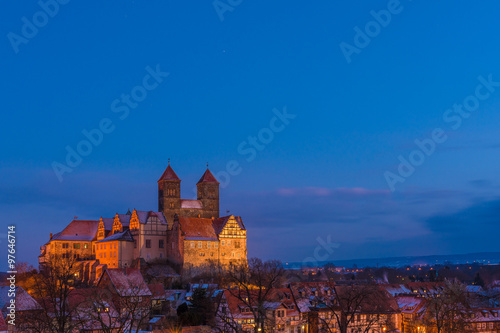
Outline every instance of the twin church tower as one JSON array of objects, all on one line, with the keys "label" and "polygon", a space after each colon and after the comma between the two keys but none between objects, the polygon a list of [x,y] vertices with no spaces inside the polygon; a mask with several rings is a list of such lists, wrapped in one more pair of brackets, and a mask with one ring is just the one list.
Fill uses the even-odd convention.
[{"label": "twin church tower", "polygon": [[196,185],[197,187],[197,200],[181,199],[181,180],[177,175],[169,164],[168,166],[158,181],[158,211],[163,213],[168,221],[173,221],[175,216],[206,218],[219,218],[219,183],[207,167],[207,169]]}]

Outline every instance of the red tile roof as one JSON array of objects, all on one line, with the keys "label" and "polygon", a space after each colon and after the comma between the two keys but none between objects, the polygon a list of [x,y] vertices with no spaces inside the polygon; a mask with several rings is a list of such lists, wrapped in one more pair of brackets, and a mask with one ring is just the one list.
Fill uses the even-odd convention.
[{"label": "red tile roof", "polygon": [[218,239],[214,227],[212,219],[202,218],[183,217],[179,217],[180,227],[186,239],[191,240],[211,240],[215,241]]},{"label": "red tile roof", "polygon": [[[15,305],[16,311],[25,311],[40,310],[41,308],[40,304],[27,292],[20,286],[16,286]],[[10,290],[10,286],[0,286],[0,309],[5,313],[9,312],[7,308],[10,303],[10,297],[7,296]]]},{"label": "red tile roof", "polygon": [[203,207],[202,203],[200,200],[182,199],[181,200],[181,208],[200,209],[204,208]]},{"label": "red tile roof", "polygon": [[178,176],[177,176],[175,172],[169,164],[168,166],[158,181],[165,180],[181,181],[180,180]]},{"label": "red tile roof", "polygon": [[155,283],[157,284],[148,284],[148,287],[151,292],[153,296],[153,299],[165,299],[166,297],[166,293],[163,284],[159,283]]},{"label": "red tile roof", "polygon": [[125,268],[127,269],[107,269],[105,274],[108,274],[115,289],[120,296],[151,296],[152,294],[145,282],[139,270],[137,269]]},{"label": "red tile roof", "polygon": [[133,236],[131,234],[129,229],[124,230],[126,231],[116,233],[101,240],[96,242],[97,243],[107,242],[112,241],[124,241],[133,242],[134,240]]},{"label": "red tile roof", "polygon": [[197,184],[204,183],[204,182],[213,183],[219,184],[219,183],[215,177],[213,175],[208,168],[207,169]]},{"label": "red tile roof", "polygon": [[73,220],[63,231],[55,235],[52,239],[53,240],[78,241],[91,241],[95,239],[97,233],[99,221],[89,220]]},{"label": "red tile roof", "polygon": [[[211,240],[215,241],[218,240],[218,236],[221,232],[224,227],[231,216],[227,216],[214,219],[203,218],[183,217],[179,217],[180,227],[186,240]],[[236,215],[235,219],[241,228],[245,230],[241,217],[237,216]]]}]

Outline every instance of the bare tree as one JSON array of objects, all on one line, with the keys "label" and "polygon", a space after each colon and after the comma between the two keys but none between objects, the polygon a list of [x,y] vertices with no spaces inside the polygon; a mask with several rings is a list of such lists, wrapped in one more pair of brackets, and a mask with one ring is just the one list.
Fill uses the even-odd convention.
[{"label": "bare tree", "polygon": [[388,331],[394,328],[395,323],[392,322],[392,317],[397,310],[397,306],[386,292],[380,289],[375,285],[346,285],[340,286],[330,283],[329,286],[334,292],[330,297],[323,297],[319,302],[323,307],[323,315],[318,315],[319,325],[319,329],[323,332],[336,332],[347,333],[349,328],[355,328],[359,332],[367,333],[374,329],[380,328],[382,331],[384,327]]},{"label": "bare tree", "polygon": [[79,274],[80,268],[79,264],[74,256],[66,254],[64,256],[58,255],[48,256],[42,272],[33,271],[28,279],[30,282],[28,290],[41,306],[43,310],[31,315],[28,315],[23,318],[21,324],[25,332],[49,332],[60,333],[69,332],[80,327],[82,323],[78,320],[77,309],[77,304],[71,303],[70,299],[75,290],[75,286],[81,286],[80,281],[76,278]]},{"label": "bare tree", "polygon": [[[282,278],[284,275],[284,270],[280,261],[275,260],[263,262],[260,258],[250,258],[248,262],[243,264],[230,266],[227,273],[229,282],[232,286],[228,290],[229,296],[237,299],[239,303],[246,307],[253,318],[255,326],[254,327],[255,332],[262,332],[271,331],[274,326],[274,317],[268,315],[268,304],[272,299],[272,289],[281,286]],[[224,322],[226,326],[232,330],[238,332],[242,329],[236,324],[228,311],[220,311],[220,307],[217,315],[218,319]]]},{"label": "bare tree", "polygon": [[468,313],[466,310],[469,306],[468,298],[465,286],[461,283],[456,281],[446,281],[443,292],[435,297],[430,298],[426,301],[428,302],[427,311],[424,320],[425,325],[431,330],[437,333],[457,333],[466,331],[469,323],[469,318]]},{"label": "bare tree", "polygon": [[88,288],[77,291],[77,297],[82,298],[82,301],[78,302],[78,316],[82,323],[85,323],[82,328],[90,331],[97,330],[104,333],[122,333],[135,331],[147,323],[151,315],[151,301],[148,297],[143,297],[143,291],[139,285],[137,286],[131,286],[130,291],[125,297],[121,297],[107,288]]}]

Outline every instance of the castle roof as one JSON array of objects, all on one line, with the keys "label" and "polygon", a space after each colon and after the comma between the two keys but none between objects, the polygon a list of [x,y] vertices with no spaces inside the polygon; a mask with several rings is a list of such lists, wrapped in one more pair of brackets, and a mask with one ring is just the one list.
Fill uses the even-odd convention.
[{"label": "castle roof", "polygon": [[233,217],[236,221],[241,229],[246,230],[246,229],[240,216],[236,216],[230,215],[229,216],[221,217],[213,220],[214,229],[217,234],[221,234],[220,233],[230,218]]},{"label": "castle roof", "polygon": [[113,226],[114,219],[112,218],[102,218],[103,224],[106,231],[111,231]]},{"label": "castle roof", "polygon": [[162,212],[148,211],[137,211],[136,210],[139,221],[141,224],[145,224],[147,223],[147,219],[152,216],[155,217],[157,217],[160,221],[161,224],[167,224],[166,218],[165,217]]},{"label": "castle roof", "polygon": [[202,241],[218,241],[218,236],[221,232],[229,219],[232,217],[236,220],[239,226],[245,231],[245,228],[240,216],[235,217],[231,215],[229,216],[222,217],[215,219],[206,218],[186,217],[179,217],[178,220],[185,240]]},{"label": "castle roof", "polygon": [[119,220],[123,227],[128,227],[130,223],[131,217],[131,215],[123,214],[116,214],[115,217],[118,216]]},{"label": "castle roof", "polygon": [[66,241],[91,241],[95,239],[97,233],[99,221],[89,220],[74,220],[61,232],[56,234],[51,240]]},{"label": "castle roof", "polygon": [[134,240],[131,234],[129,229],[126,229],[125,231],[118,233],[116,233],[103,239],[99,241],[96,242],[99,243],[111,241],[128,241],[133,242]]},{"label": "castle roof", "polygon": [[180,181],[180,179],[176,174],[175,172],[169,164],[168,166],[158,181],[165,180]]},{"label": "castle roof", "polygon": [[214,183],[219,184],[219,182],[217,180],[213,175],[208,168],[207,169],[203,175],[200,179],[197,184],[204,183]]},{"label": "castle roof", "polygon": [[181,208],[201,209],[203,208],[203,206],[201,200],[182,199],[181,200]]},{"label": "castle roof", "polygon": [[213,224],[213,220],[208,218],[179,217],[179,221],[181,229],[183,232],[186,240],[196,240],[217,241],[218,239]]}]

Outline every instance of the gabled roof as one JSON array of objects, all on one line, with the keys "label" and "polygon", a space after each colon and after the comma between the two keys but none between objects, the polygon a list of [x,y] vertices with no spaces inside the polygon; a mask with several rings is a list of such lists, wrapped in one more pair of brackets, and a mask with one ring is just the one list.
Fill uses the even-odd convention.
[{"label": "gabled roof", "polygon": [[158,181],[164,180],[179,181],[180,181],[179,177],[177,176],[175,172],[169,164],[162,175]]},{"label": "gabled roof", "polygon": [[213,241],[218,241],[218,236],[221,232],[229,219],[232,217],[236,220],[239,226],[245,231],[245,228],[239,216],[237,217],[231,216],[222,217],[215,219],[204,218],[184,217],[180,217],[178,218],[181,229],[186,240]]},{"label": "gabled roof", "polygon": [[102,218],[103,224],[106,231],[111,231],[113,226],[114,220],[113,218]]},{"label": "gabled roof", "polygon": [[207,169],[197,184],[204,183],[214,183],[219,184],[219,183],[215,177],[213,175],[208,168]]},{"label": "gabled roof", "polygon": [[214,229],[217,234],[220,234],[230,218],[234,218],[237,223],[241,229],[246,230],[246,229],[240,216],[236,216],[230,215],[228,216],[220,217],[216,219],[213,220]]},{"label": "gabled roof", "polygon": [[132,235],[131,234],[129,229],[126,229],[125,231],[118,233],[116,233],[101,240],[96,242],[97,243],[99,243],[111,241],[128,241],[133,242],[134,240]]},{"label": "gabled roof", "polygon": [[[16,286],[15,307],[17,311],[22,311],[41,310],[42,308],[38,302],[32,297],[20,286]],[[10,286],[0,286],[0,308],[3,313],[9,313],[7,308],[10,304],[10,297],[8,297],[9,290]]]},{"label": "gabled roof", "polygon": [[[148,211],[138,211],[134,209],[134,212],[137,213],[137,217],[139,221],[140,224],[146,224],[149,217],[155,217],[159,219],[161,224],[167,224],[167,222],[162,212]],[[130,222],[134,215],[134,213],[131,214],[133,215],[121,214],[116,214],[115,217],[118,216],[118,218],[123,227],[128,227],[130,224]],[[114,221],[114,218],[110,220]]]},{"label": "gabled roof", "polygon": [[402,313],[419,313],[422,308],[422,307],[426,306],[427,301],[425,298],[414,296],[396,296],[395,298]]},{"label": "gabled roof", "polygon": [[115,217],[118,216],[119,220],[123,227],[128,227],[130,223],[131,216],[126,214],[116,214]]},{"label": "gabled roof", "polygon": [[212,219],[204,218],[180,217],[179,218],[180,227],[186,240],[198,240],[217,241],[218,239],[217,235],[214,228]]},{"label": "gabled roof", "polygon": [[89,220],[74,220],[68,224],[64,230],[53,237],[52,240],[65,241],[91,241],[95,239],[97,233],[99,221]]},{"label": "gabled roof", "polygon": [[105,273],[108,275],[115,289],[120,296],[152,296],[152,294],[145,282],[142,275],[138,269],[125,268],[127,269],[107,269]]},{"label": "gabled roof", "polygon": [[157,217],[160,221],[161,224],[167,224],[166,218],[164,216],[162,212],[148,211],[137,211],[136,210],[140,225],[141,224],[146,224],[149,217]]},{"label": "gabled roof", "polygon": [[157,284],[148,284],[148,287],[151,292],[153,296],[152,298],[155,299],[160,299],[164,300],[166,297],[166,293],[163,284],[159,283],[155,283]]},{"label": "gabled roof", "polygon": [[383,288],[393,296],[400,295],[411,295],[412,293],[412,291],[403,284],[381,284],[383,285],[379,285]]}]

